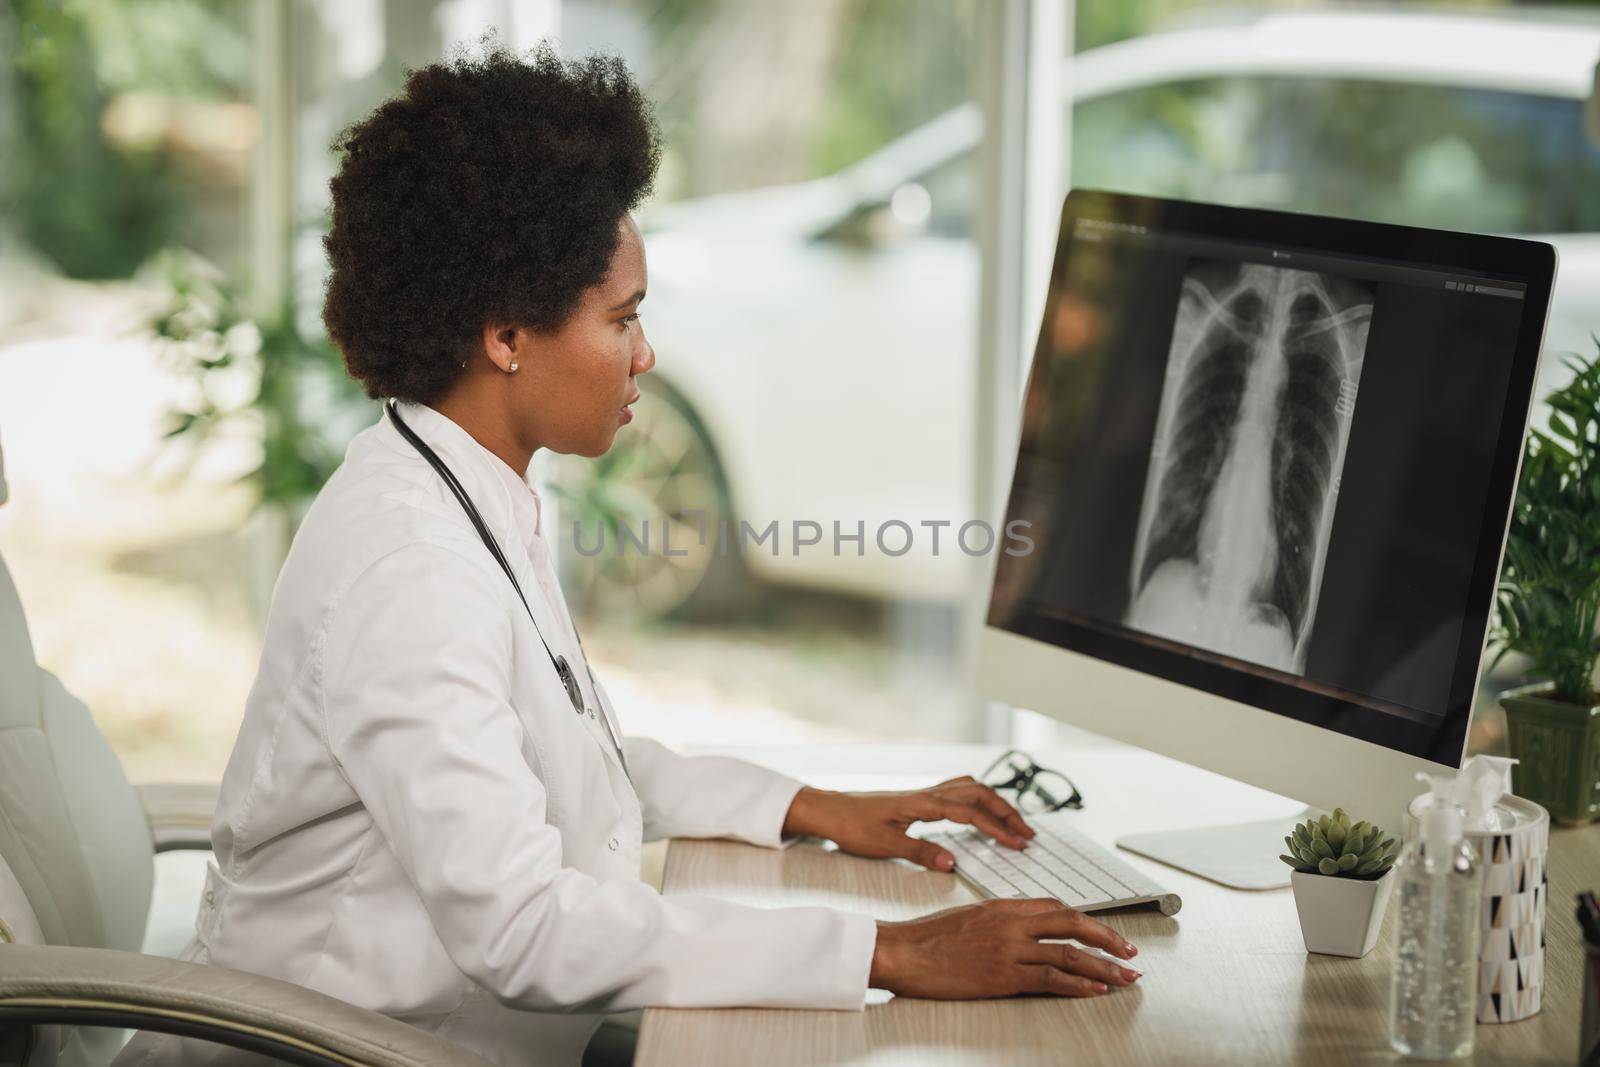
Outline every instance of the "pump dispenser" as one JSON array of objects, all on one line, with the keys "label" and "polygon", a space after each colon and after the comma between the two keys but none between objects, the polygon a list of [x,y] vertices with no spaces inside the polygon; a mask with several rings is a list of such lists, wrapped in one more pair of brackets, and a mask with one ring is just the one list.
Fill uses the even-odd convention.
[{"label": "pump dispenser", "polygon": [[1420,832],[1402,851],[1397,867],[1397,890],[1400,899],[1397,942],[1391,990],[1391,1046],[1402,1055],[1423,1059],[1448,1059],[1471,1054],[1474,1038],[1481,877],[1476,852],[1464,838],[1464,813],[1454,799],[1455,778],[1418,773],[1417,778],[1431,783],[1431,800],[1421,814]]},{"label": "pump dispenser", "polygon": [[1434,775],[1420,772],[1415,777],[1420,781],[1426,781],[1430,787],[1430,802],[1423,814],[1420,837],[1425,846],[1441,855],[1461,842],[1464,836],[1465,813],[1455,799],[1455,776]]}]

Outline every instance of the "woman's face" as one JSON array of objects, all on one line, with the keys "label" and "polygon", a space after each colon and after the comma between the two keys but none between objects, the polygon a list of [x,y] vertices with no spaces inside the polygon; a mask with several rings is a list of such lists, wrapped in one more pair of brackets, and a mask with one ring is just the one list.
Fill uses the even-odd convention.
[{"label": "woman's face", "polygon": [[619,224],[619,241],[605,279],[586,290],[568,321],[555,332],[527,335],[531,356],[519,370],[520,404],[533,440],[556,453],[596,457],[608,451],[619,429],[633,419],[630,405],[640,396],[634,377],[648,372],[654,365],[654,354],[637,315],[648,284],[642,235],[631,217],[625,215]]}]

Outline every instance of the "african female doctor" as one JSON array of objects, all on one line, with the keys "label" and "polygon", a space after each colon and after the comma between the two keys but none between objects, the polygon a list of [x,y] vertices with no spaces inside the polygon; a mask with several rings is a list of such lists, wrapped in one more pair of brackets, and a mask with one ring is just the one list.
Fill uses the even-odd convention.
[{"label": "african female doctor", "polygon": [[372,397],[396,401],[357,438],[301,525],[275,590],[262,660],[225,778],[214,825],[215,857],[189,957],[299,983],[437,1032],[499,1063],[575,1064],[604,1014],[647,1006],[752,1006],[860,1010],[869,985],[911,997],[968,998],[1034,993],[1089,997],[1134,980],[1126,970],[1059,942],[1070,937],[1127,959],[1135,950],[1110,929],[1054,901],[990,901],[899,924],[825,908],[758,909],[695,896],[664,897],[640,879],[640,842],[659,837],[729,837],[769,848],[812,834],[862,857],[897,857],[948,872],[951,855],[906,833],[916,821],[954,819],[1018,849],[1033,833],[1001,796],[967,777],[913,792],[828,793],[733,758],[680,756],[649,740],[624,736],[604,687],[590,670],[553,571],[540,498],[525,477],[536,451],[598,457],[626,432],[640,377],[656,362],[639,312],[648,288],[645,248],[631,213],[653,185],[659,138],[647,103],[620,62],[596,57],[580,63],[492,46],[411,72],[403,90],[339,138],[324,322],[353,375]]}]

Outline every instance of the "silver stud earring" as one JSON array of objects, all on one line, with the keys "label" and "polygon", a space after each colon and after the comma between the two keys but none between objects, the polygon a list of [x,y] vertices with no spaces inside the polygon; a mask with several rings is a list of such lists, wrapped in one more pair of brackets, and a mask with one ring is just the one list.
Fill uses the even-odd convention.
[{"label": "silver stud earring", "polygon": [[519,364],[513,361],[508,368],[509,372],[513,372],[517,371]]}]

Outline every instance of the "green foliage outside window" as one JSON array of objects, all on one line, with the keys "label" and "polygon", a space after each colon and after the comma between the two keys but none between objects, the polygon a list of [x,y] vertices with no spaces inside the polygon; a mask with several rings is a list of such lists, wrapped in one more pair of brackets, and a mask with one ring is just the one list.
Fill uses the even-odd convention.
[{"label": "green foliage outside window", "polygon": [[161,142],[131,143],[114,139],[107,131],[107,111],[115,99],[141,93],[166,99],[238,97],[245,88],[251,52],[241,4],[184,0],[0,0],[0,34],[7,56],[0,64],[0,202],[23,240],[71,278],[126,278],[158,248],[184,239],[192,189]]},{"label": "green foliage outside window", "polygon": [[151,332],[167,346],[176,370],[192,382],[191,396],[171,417],[167,438],[199,446],[218,434],[244,434],[260,443],[260,459],[243,478],[257,490],[259,504],[280,506],[292,514],[307,504],[342,461],[350,436],[377,418],[377,406],[346,373],[339,353],[317,330],[305,328],[291,301],[260,317],[250,314],[242,291],[213,266],[191,254],[174,251],[157,258],[151,267],[168,294],[150,323]]}]

